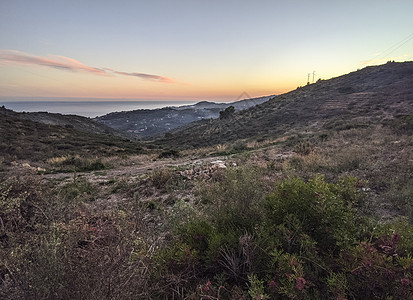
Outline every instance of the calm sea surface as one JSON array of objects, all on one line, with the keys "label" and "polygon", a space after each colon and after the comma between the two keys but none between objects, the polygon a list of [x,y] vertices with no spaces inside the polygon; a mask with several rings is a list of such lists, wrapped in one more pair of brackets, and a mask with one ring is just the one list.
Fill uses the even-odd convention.
[{"label": "calm sea surface", "polygon": [[101,116],[111,112],[128,111],[140,109],[154,109],[169,106],[177,106],[193,104],[200,101],[163,101],[155,100],[147,101],[141,100],[143,101],[24,101],[4,102],[0,101],[0,106],[4,106],[9,109],[19,112],[38,112],[40,111],[45,112],[67,114],[73,114],[92,118],[97,116]]}]

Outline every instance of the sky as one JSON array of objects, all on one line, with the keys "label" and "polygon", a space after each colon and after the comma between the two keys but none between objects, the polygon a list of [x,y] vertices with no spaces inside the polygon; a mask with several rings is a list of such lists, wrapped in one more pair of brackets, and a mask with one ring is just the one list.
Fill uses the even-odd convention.
[{"label": "sky", "polygon": [[413,60],[413,0],[359,0],[355,1],[307,0],[260,1],[234,0],[207,1],[189,0],[133,0],[50,0],[0,0],[0,99],[41,98],[92,98],[235,101],[241,94],[253,97],[284,93],[306,84],[309,72],[311,79],[326,79],[348,73],[369,65],[382,64],[389,60],[402,61]]}]

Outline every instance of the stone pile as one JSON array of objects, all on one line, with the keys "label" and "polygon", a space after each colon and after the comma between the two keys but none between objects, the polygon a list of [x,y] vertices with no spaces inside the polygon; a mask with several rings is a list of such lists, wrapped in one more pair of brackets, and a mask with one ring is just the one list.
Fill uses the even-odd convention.
[{"label": "stone pile", "polygon": [[[206,165],[201,165],[195,166],[192,168],[182,171],[179,172],[179,174],[189,180],[200,179],[207,180],[211,178],[213,174],[217,172],[218,171],[223,170],[227,168],[227,163],[221,160],[217,160],[211,162]],[[232,162],[231,166],[236,166],[236,164]]]}]

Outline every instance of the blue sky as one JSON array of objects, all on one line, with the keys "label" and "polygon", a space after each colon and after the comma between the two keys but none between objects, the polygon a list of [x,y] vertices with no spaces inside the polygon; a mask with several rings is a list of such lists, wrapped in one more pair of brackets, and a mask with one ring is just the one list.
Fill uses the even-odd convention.
[{"label": "blue sky", "polygon": [[0,97],[80,97],[144,99],[233,100],[243,92],[256,96],[281,93],[305,84],[309,73],[316,70],[316,78],[328,79],[373,64],[379,64],[391,59],[398,61],[413,60],[413,1],[194,1],[93,1],[89,0],[53,1],[38,1],[1,0],[0,8]]}]

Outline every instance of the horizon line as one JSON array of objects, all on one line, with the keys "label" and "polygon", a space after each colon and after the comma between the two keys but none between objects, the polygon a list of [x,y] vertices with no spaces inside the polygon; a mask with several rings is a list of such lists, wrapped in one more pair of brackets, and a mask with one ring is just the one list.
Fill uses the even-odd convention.
[{"label": "horizon line", "polygon": [[0,102],[26,102],[35,101],[50,102],[57,101],[80,102],[85,100],[94,101],[106,102],[115,101],[132,102],[149,101],[155,101],[172,102],[176,101],[185,102],[200,102],[204,101],[211,102],[234,102],[242,100],[253,99],[257,98],[273,96],[278,94],[272,94],[270,95],[266,95],[256,96],[248,98],[236,99],[210,99],[206,98],[198,99],[194,98],[190,99],[175,98],[171,99],[167,99],[157,98],[158,99],[150,98],[126,98],[122,97],[118,98],[114,97],[108,98],[110,97],[65,97],[59,96],[55,97],[45,96],[0,96]]}]

